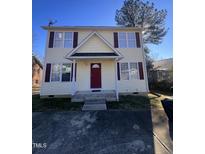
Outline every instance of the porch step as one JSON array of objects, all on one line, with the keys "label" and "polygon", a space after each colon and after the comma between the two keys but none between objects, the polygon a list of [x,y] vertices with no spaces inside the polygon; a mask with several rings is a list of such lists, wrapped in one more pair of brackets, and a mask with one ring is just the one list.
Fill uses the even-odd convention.
[{"label": "porch step", "polygon": [[105,99],[85,99],[85,104],[105,104]]},{"label": "porch step", "polygon": [[85,101],[92,101],[105,100],[105,96],[96,96],[90,95],[92,96],[87,96],[85,97]]},{"label": "porch step", "polygon": [[83,111],[94,110],[107,110],[106,102],[105,99],[98,99],[100,98],[96,99],[91,98],[93,99],[89,98],[90,99],[86,98],[85,101],[85,103],[82,109]]},{"label": "porch step", "polygon": [[84,104],[83,108],[81,109],[84,111],[97,110],[107,110],[106,104]]}]

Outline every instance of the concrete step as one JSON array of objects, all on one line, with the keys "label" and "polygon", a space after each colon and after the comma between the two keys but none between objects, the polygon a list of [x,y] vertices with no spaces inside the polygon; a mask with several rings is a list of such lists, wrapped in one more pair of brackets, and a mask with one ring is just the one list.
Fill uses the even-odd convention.
[{"label": "concrete step", "polygon": [[106,104],[105,99],[86,99],[85,102],[85,104],[105,104],[105,102]]},{"label": "concrete step", "polygon": [[85,101],[88,100],[105,100],[105,97],[103,96],[94,97],[92,96],[87,96],[89,97],[85,97]]},{"label": "concrete step", "polygon": [[83,108],[81,109],[84,111],[97,110],[107,110],[106,104],[84,104]]}]

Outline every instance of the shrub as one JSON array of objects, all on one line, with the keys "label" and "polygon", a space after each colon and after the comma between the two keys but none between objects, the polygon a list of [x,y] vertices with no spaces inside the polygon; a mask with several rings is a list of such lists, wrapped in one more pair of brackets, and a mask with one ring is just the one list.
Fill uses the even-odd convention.
[{"label": "shrub", "polygon": [[156,90],[168,92],[173,92],[173,88],[171,87],[173,87],[173,83],[165,80],[157,82],[150,82],[149,85],[150,90]]}]

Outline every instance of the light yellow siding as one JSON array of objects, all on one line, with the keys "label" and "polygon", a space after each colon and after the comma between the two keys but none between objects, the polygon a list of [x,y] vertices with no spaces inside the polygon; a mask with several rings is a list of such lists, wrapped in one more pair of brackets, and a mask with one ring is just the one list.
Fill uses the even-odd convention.
[{"label": "light yellow siding", "polygon": [[95,34],[93,36],[86,41],[86,43],[81,46],[77,51],[78,53],[83,52],[97,52],[95,51],[100,52],[113,52],[113,50],[107,45]]},{"label": "light yellow siding", "polygon": [[[102,70],[101,74],[102,84],[102,90],[115,90],[115,63],[114,59],[112,60],[107,60],[103,59],[95,60],[88,59],[86,60],[81,60],[77,61],[77,90],[79,91],[90,90],[90,64],[96,62],[101,63]],[[40,95],[64,95],[72,93],[72,82],[50,82],[44,83],[45,76],[45,69],[46,63],[61,63],[72,62],[64,57],[73,50],[70,48],[48,48],[49,30],[48,33],[46,46],[45,53],[45,60],[41,90]],[[98,36],[94,35],[81,47],[76,51],[79,52],[113,52],[111,48],[106,45],[103,41],[98,38]],[[146,85],[147,80],[145,75],[145,80],[138,80],[140,79],[123,81],[124,80],[117,81],[118,85],[119,92],[133,92],[137,91],[140,92],[144,92],[148,91]],[[143,52],[142,48],[115,48],[124,56],[119,62],[144,62]],[[114,47],[113,32],[126,31],[124,30],[97,30],[96,32],[98,33],[105,39]],[[78,45],[93,31],[91,30],[78,30]],[[144,74],[145,72],[145,65],[143,65]],[[69,31],[75,31],[77,30],[70,29]],[[125,30],[131,32],[129,31],[137,32],[132,30]],[[66,30],[61,31],[66,33]]]}]

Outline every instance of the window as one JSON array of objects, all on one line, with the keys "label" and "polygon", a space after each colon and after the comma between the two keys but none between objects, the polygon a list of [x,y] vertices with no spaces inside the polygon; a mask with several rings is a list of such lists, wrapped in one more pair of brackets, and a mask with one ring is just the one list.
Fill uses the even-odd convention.
[{"label": "window", "polygon": [[126,48],[127,46],[126,33],[124,32],[119,32],[119,36],[118,34],[119,38],[118,39],[119,43],[119,47],[122,48]]},{"label": "window", "polygon": [[137,63],[130,63],[130,79],[138,79],[138,72],[137,69],[138,71],[138,67]]},{"label": "window", "polygon": [[35,83],[38,84],[38,80],[35,80]]},{"label": "window", "polygon": [[72,48],[73,44],[73,33],[71,32],[65,32],[64,44],[64,48]]},{"label": "window", "polygon": [[129,74],[128,63],[121,63],[121,79],[124,80],[129,80]]},{"label": "window", "polygon": [[60,64],[52,64],[52,68],[51,81],[60,81]]},{"label": "window", "polygon": [[136,37],[134,32],[119,32],[119,36],[118,34],[119,38],[118,36],[119,46],[121,48],[136,48]]},{"label": "window", "polygon": [[55,32],[54,41],[54,48],[72,48],[73,44],[73,32],[64,32],[66,33],[62,32]]},{"label": "window", "polygon": [[54,41],[54,47],[57,48],[62,48],[63,46],[63,33],[61,32],[55,32]]},{"label": "window", "polygon": [[137,79],[139,78],[138,73],[138,67],[137,62],[133,62],[129,63],[121,63],[121,79],[124,80],[130,80]]},{"label": "window", "polygon": [[128,35],[127,36],[128,42],[127,40],[128,44],[128,47],[131,48],[136,48],[136,38],[135,33],[131,32],[130,32],[126,34]]},{"label": "window", "polygon": [[71,64],[70,63],[68,64],[63,64],[62,67],[62,82],[69,81],[71,81]]}]

